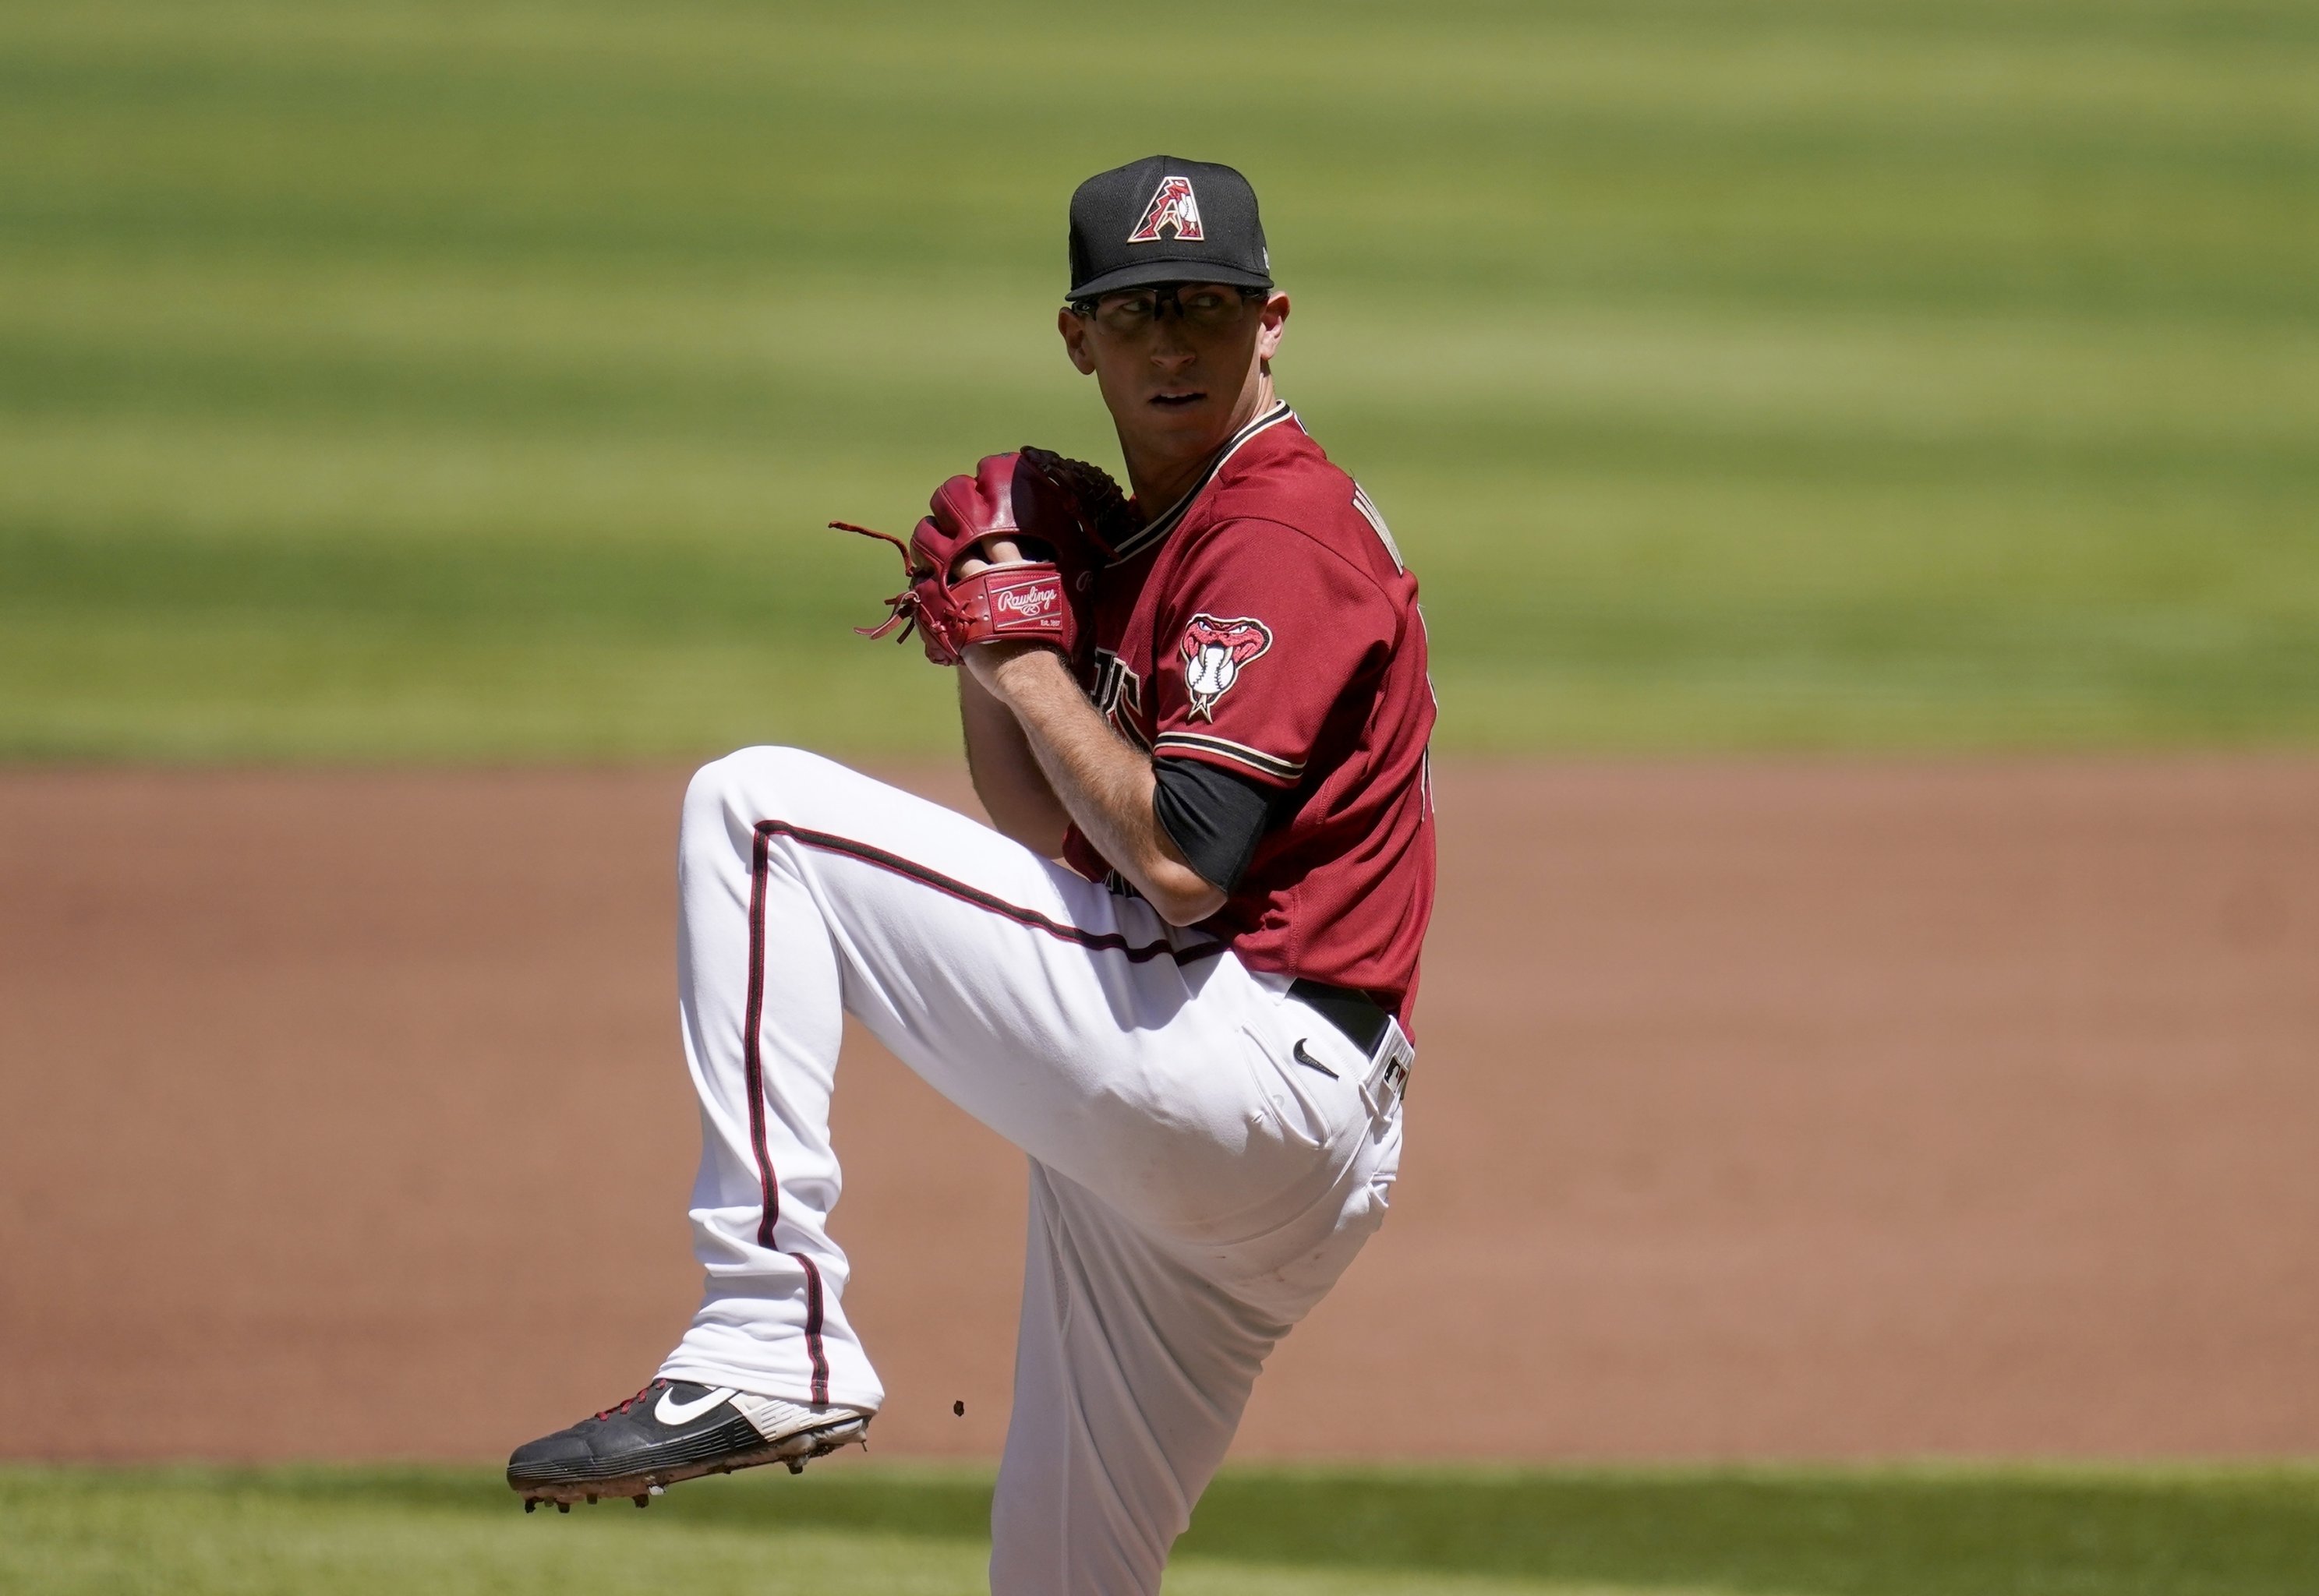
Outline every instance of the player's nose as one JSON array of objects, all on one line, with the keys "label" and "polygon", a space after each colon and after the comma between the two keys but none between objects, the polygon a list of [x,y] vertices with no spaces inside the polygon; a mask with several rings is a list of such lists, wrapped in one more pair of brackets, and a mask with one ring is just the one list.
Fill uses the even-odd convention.
[{"label": "player's nose", "polygon": [[1169,318],[1163,314],[1158,318],[1153,329],[1151,350],[1153,360],[1186,361],[1195,356],[1196,351],[1186,333],[1181,317]]}]

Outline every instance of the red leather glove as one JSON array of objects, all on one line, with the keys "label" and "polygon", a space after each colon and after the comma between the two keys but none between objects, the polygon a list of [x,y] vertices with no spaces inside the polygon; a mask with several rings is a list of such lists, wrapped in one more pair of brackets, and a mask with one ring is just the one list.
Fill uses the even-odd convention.
[{"label": "red leather glove", "polygon": [[[955,475],[940,485],[907,544],[889,535],[840,521],[830,525],[892,543],[901,551],[910,586],[889,600],[891,614],[876,627],[856,629],[875,638],[901,625],[898,641],[916,628],[930,662],[954,665],[968,646],[992,640],[1033,641],[1075,654],[1092,573],[1134,522],[1134,513],[1106,473],[1094,466],[1028,447],[1017,453],[986,456],[973,476]],[[1051,557],[997,564],[961,580],[952,575],[960,563],[993,537],[1042,546]]]}]

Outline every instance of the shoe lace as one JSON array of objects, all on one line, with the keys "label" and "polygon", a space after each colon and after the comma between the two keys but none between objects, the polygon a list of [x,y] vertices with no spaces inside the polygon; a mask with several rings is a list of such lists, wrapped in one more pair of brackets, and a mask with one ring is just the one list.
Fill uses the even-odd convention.
[{"label": "shoe lace", "polygon": [[594,1419],[600,1421],[616,1415],[625,1413],[635,1405],[667,1384],[666,1380],[655,1378],[632,1396],[611,1407],[595,1413]]}]

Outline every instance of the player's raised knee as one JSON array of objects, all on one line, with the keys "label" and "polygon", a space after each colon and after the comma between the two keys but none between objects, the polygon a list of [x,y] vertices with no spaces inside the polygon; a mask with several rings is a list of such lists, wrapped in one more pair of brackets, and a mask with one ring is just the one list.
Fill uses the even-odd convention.
[{"label": "player's raised knee", "polygon": [[738,750],[699,767],[690,780],[685,803],[688,825],[714,813],[727,816],[745,815],[750,820],[781,817],[828,785],[832,772],[844,770],[835,762],[804,750],[781,745],[757,745]]}]

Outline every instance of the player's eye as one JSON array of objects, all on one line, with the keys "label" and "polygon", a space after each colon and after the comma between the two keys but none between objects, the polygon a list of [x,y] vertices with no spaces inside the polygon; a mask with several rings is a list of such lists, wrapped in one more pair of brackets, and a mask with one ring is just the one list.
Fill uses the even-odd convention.
[{"label": "player's eye", "polygon": [[1237,319],[1242,302],[1239,294],[1210,290],[1185,297],[1179,301],[1187,318],[1204,327],[1214,328],[1223,326]]},{"label": "player's eye", "polygon": [[1127,332],[1137,331],[1149,325],[1156,312],[1156,294],[1139,294],[1101,303],[1098,307],[1097,317],[1105,326],[1115,331]]}]

